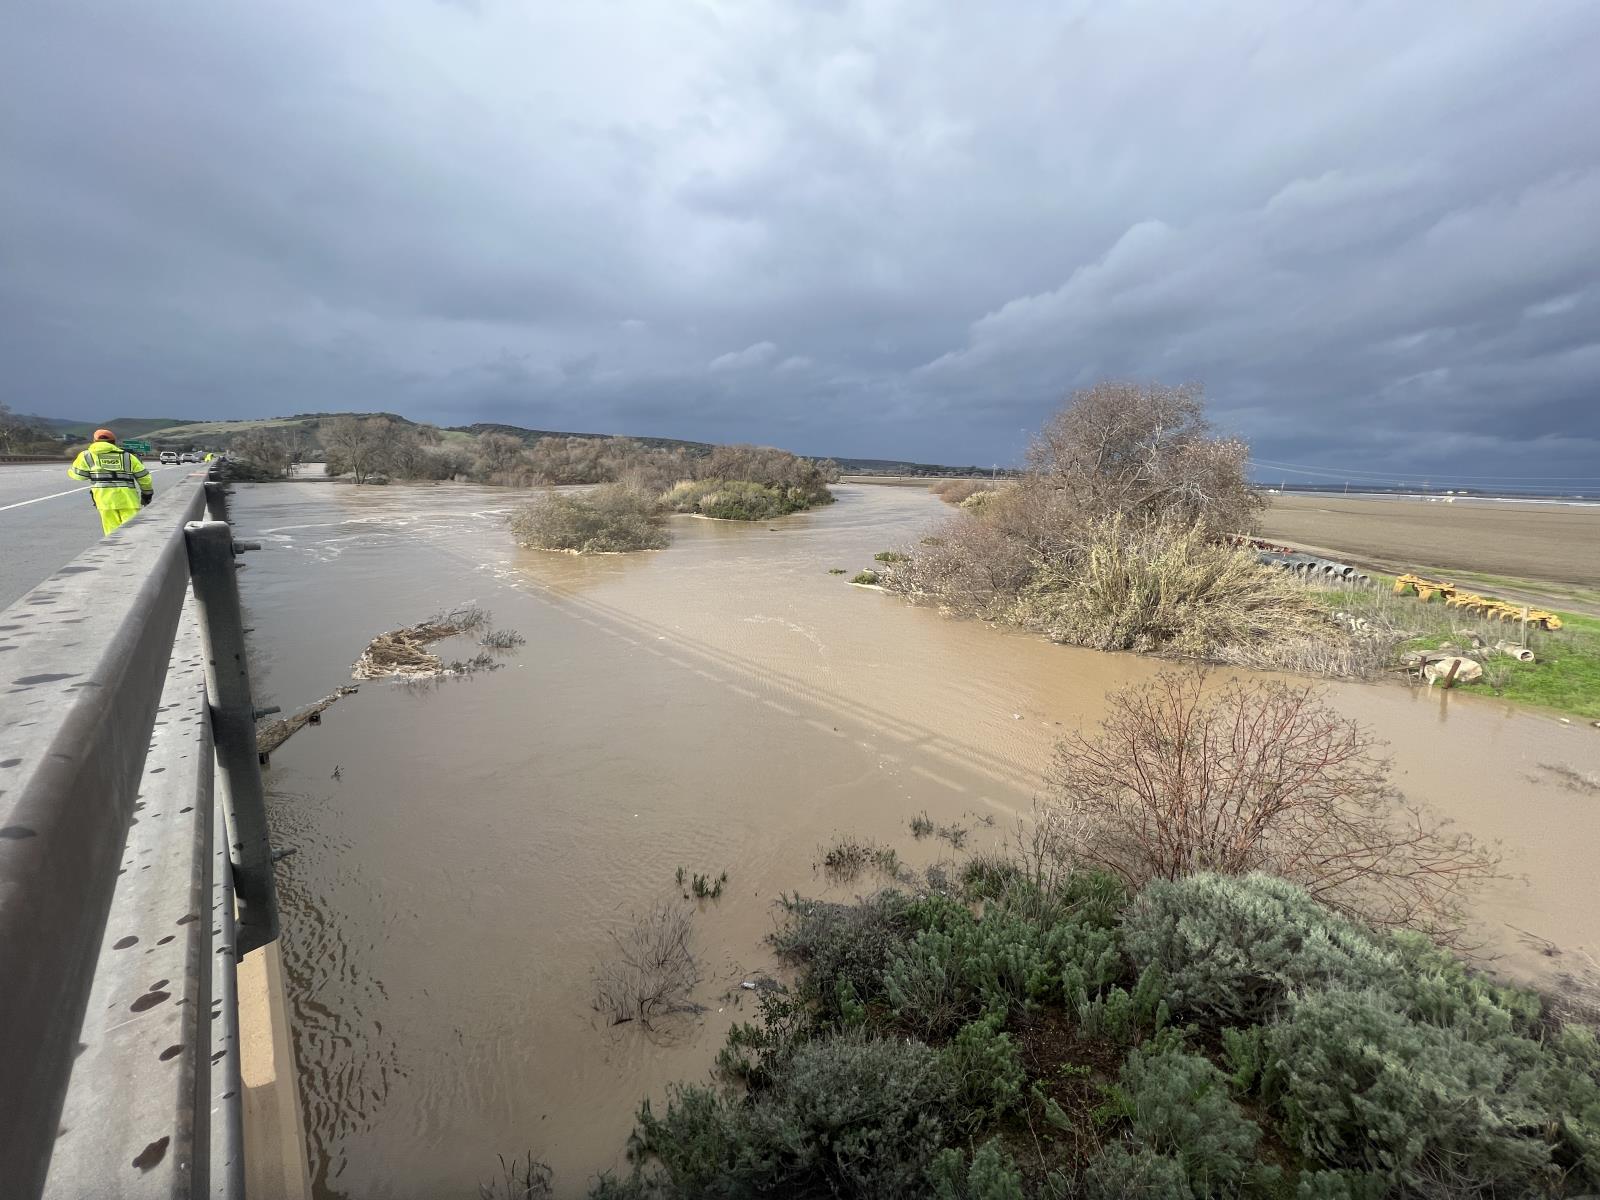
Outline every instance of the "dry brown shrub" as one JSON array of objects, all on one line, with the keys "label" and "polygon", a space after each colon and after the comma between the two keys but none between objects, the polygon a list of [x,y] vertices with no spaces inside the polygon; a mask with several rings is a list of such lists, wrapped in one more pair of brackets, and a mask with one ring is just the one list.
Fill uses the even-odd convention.
[{"label": "dry brown shrub", "polygon": [[649,1029],[655,1019],[689,1009],[687,998],[700,977],[691,942],[691,923],[689,913],[681,907],[665,903],[638,917],[624,934],[612,933],[613,953],[595,970],[595,1008],[613,1025],[636,1020]]},{"label": "dry brown shrub", "polygon": [[1235,659],[1253,648],[1309,641],[1336,648],[1350,639],[1332,623],[1325,608],[1298,582],[1260,565],[1253,552],[1212,540],[1202,527],[1172,522],[1138,523],[1118,515],[1085,523],[1066,563],[1044,563],[1024,591],[1017,612],[1017,621],[1062,642],[1102,650],[1131,650],[1215,660]]},{"label": "dry brown shrub", "polygon": [[1368,732],[1334,712],[1310,686],[1236,681],[1209,692],[1204,671],[1174,670],[1111,694],[1108,714],[1094,735],[1070,734],[1059,744],[1050,780],[1060,848],[1073,862],[1110,871],[1131,886],[1207,871],[1236,875],[1261,870],[1299,883],[1324,904],[1381,926],[1418,928],[1446,938],[1459,935],[1468,892],[1497,873],[1498,855],[1405,799],[1389,782],[1389,764]]},{"label": "dry brown shrub", "polygon": [[975,494],[992,491],[996,488],[992,481],[975,479],[961,479],[947,482],[937,492],[946,503],[958,506]]},{"label": "dry brown shrub", "polygon": [[988,619],[1002,619],[1014,603],[1016,596],[1034,573],[1027,548],[985,519],[965,514],[951,518],[914,549],[908,560],[889,564],[882,578],[884,589],[914,598],[932,598],[951,612]]}]

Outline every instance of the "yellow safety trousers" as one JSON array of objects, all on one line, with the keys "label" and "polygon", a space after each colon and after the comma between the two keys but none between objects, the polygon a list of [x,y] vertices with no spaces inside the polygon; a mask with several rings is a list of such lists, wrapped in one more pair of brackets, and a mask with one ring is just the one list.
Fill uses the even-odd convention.
[{"label": "yellow safety trousers", "polygon": [[104,534],[109,534],[137,513],[141,506],[141,495],[154,492],[149,471],[135,455],[109,442],[101,441],[80,452],[69,470],[69,477],[89,482],[95,504],[101,519]]}]

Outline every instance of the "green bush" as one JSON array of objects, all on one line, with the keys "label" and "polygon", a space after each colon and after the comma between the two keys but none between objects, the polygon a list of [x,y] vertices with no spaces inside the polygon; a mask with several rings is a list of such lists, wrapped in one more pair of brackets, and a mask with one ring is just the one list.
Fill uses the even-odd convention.
[{"label": "green bush", "polygon": [[892,953],[906,942],[914,933],[908,897],[891,889],[854,905],[797,899],[789,903],[786,922],[771,937],[779,954],[802,966],[801,987],[805,995],[820,1006],[824,1019],[839,1020],[842,1016],[838,999],[842,983],[860,1000],[876,999],[884,994],[883,970]]},{"label": "green bush", "polygon": [[1498,1046],[1471,1041],[1457,1030],[1412,1020],[1393,998],[1380,993],[1333,990],[1303,995],[1267,1032],[1268,1061],[1262,1093],[1282,1116],[1285,1135],[1302,1153],[1326,1165],[1374,1172],[1414,1192],[1524,1195],[1553,1186],[1550,1147],[1535,1133],[1548,1119],[1517,1075],[1515,1059],[1538,1052],[1535,1044],[1511,1037]]},{"label": "green bush", "polygon": [[959,1120],[974,1127],[984,1125],[1014,1110],[1024,1093],[1027,1079],[1014,1039],[1002,1030],[1004,1022],[1001,1013],[990,1013],[963,1027],[942,1051],[942,1057],[951,1081],[950,1091]]},{"label": "green bush", "polygon": [[871,569],[867,569],[860,572],[849,581],[854,584],[871,586],[879,584],[880,578],[879,573]]},{"label": "green bush", "polygon": [[[1098,875],[1050,875],[1027,862],[972,873],[966,900],[936,890],[912,898],[892,890],[849,906],[792,900],[774,943],[800,969],[796,991],[761,996],[759,1021],[733,1027],[717,1065],[742,1087],[675,1087],[660,1111],[640,1110],[629,1177],[603,1180],[591,1194],[604,1200],[687,1200],[704,1197],[944,1197],[950,1200],[1064,1200],[1065,1196],[1370,1200],[1387,1195],[1424,1197],[1574,1195],[1600,1190],[1600,1044],[1590,1028],[1555,1024],[1533,996],[1492,983],[1418,937],[1369,934],[1321,910],[1296,889],[1255,877],[1151,885],[1116,922],[1125,895]],[[1181,996],[1182,1010],[1226,1021],[1209,1034],[1169,1026],[1168,1005]],[[996,1136],[1025,1158],[1020,1171]]]},{"label": "green bush", "polygon": [[1546,1056],[1535,1069],[1529,1085],[1554,1119],[1563,1165],[1569,1164],[1591,1192],[1600,1192],[1600,1046],[1594,1029],[1568,1025],[1556,1033],[1547,1046]]},{"label": "green bush", "polygon": [[963,952],[965,940],[950,932],[936,929],[919,932],[913,941],[893,951],[883,971],[883,986],[889,1002],[903,1025],[926,1037],[940,1037],[948,1034],[977,1012],[976,996],[966,982]]},{"label": "green bush", "polygon": [[1162,981],[1159,969],[1153,966],[1142,972],[1132,991],[1114,985],[1098,995],[1081,988],[1067,999],[1077,1019],[1081,1036],[1127,1046],[1132,1044],[1145,1033],[1158,1033],[1167,1027],[1169,1016],[1167,1004],[1161,995]]},{"label": "green bush", "polygon": [[1024,1200],[1022,1177],[1010,1156],[993,1140],[980,1147],[969,1164],[961,1151],[953,1148],[942,1151],[935,1159],[928,1172],[928,1179],[935,1200]]},{"label": "green bush", "polygon": [[1433,1024],[1452,1027],[1477,1040],[1512,1033],[1531,1033],[1542,1020],[1543,1004],[1537,995],[1497,983],[1481,973],[1470,971],[1459,957],[1439,947],[1420,934],[1402,931],[1393,935],[1388,945],[1397,960],[1384,989],[1398,1000],[1408,1015]]},{"label": "green bush", "polygon": [[1302,1172],[1296,1184],[1295,1200],[1383,1200],[1390,1190],[1382,1178],[1369,1173],[1339,1170],[1315,1170]]},{"label": "green bush", "polygon": [[925,1194],[925,1176],[946,1139],[943,1114],[949,1110],[949,1078],[940,1055],[921,1043],[845,1036],[798,1047],[782,1077],[745,1103],[704,1086],[671,1088],[664,1114],[657,1116],[647,1101],[641,1108],[630,1150],[637,1181],[655,1177],[660,1194],[680,1197],[770,1195],[799,1196],[912,1197]]},{"label": "green bush", "polygon": [[511,518],[511,529],[519,544],[531,548],[592,553],[611,553],[663,548],[670,540],[656,505],[640,493],[621,485],[606,485],[585,493],[565,493],[550,491],[522,506]]},{"label": "green bush", "polygon": [[1144,1148],[1130,1149],[1122,1143],[1113,1143],[1104,1149],[1090,1164],[1084,1179],[1084,1195],[1090,1200],[1129,1200],[1136,1197],[1140,1200],[1199,1200],[1189,1183],[1182,1163],[1176,1159]]},{"label": "green bush", "polygon": [[1258,1023],[1266,1019],[1293,989],[1338,984],[1355,988],[1385,985],[1397,971],[1397,960],[1372,934],[1324,909],[1301,888],[1282,879],[1257,873],[1239,878],[1202,873],[1174,881],[1155,881],[1144,888],[1124,913],[1123,939],[1128,955],[1138,967],[1157,966],[1165,976],[1168,1002],[1176,1013],[1221,1022]]},{"label": "green bush", "polygon": [[981,1010],[1007,1012],[1040,1003],[1096,994],[1122,971],[1114,932],[1068,918],[1047,926],[1000,905],[990,908],[979,921],[965,910],[944,900],[947,916],[941,927],[925,929],[892,953],[884,969],[884,990],[902,1023],[926,1036],[941,1037]]},{"label": "green bush", "polygon": [[824,487],[819,494],[796,486],[770,485],[747,480],[710,478],[680,482],[663,494],[662,503],[671,510],[682,513],[693,513],[717,519],[751,521],[772,519],[831,501],[832,497]]},{"label": "green bush", "polygon": [[1179,1161],[1189,1187],[1199,1196],[1235,1195],[1245,1181],[1256,1175],[1255,1151],[1262,1132],[1229,1095],[1227,1078],[1205,1058],[1174,1047],[1145,1048],[1132,1053],[1122,1067],[1114,1097],[1115,1106],[1129,1119],[1134,1135],[1145,1148]]},{"label": "green bush", "polygon": [[1011,858],[999,852],[981,852],[973,855],[962,865],[961,880],[964,892],[970,898],[976,900],[999,900],[1021,876],[1020,868]]}]

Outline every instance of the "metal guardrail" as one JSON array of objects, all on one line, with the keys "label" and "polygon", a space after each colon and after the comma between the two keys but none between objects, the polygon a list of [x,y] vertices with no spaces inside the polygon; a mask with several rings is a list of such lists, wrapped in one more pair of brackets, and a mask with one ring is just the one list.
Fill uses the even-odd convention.
[{"label": "metal guardrail", "polygon": [[164,492],[154,505],[0,614],[0,1197],[237,1196],[243,1193],[235,958],[277,936],[276,910],[229,526],[221,521],[223,487],[198,473]]},{"label": "metal guardrail", "polygon": [[0,454],[0,465],[11,463],[21,464],[38,463],[69,463],[73,460],[70,454],[55,455],[26,455]]}]

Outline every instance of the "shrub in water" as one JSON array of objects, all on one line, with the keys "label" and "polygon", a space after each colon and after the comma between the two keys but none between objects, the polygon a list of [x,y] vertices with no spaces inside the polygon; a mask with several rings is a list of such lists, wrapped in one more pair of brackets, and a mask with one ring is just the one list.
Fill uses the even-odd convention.
[{"label": "shrub in water", "polygon": [[512,532],[521,545],[532,548],[593,553],[621,552],[663,548],[670,540],[655,502],[628,487],[612,484],[581,494],[548,492],[521,507],[511,518]]},{"label": "shrub in water", "polygon": [[1259,873],[1241,877],[1200,874],[1173,881],[1156,880],[1143,889],[1124,914],[1123,939],[1128,955],[1138,967],[1158,966],[1166,979],[1168,1002],[1176,1012],[1222,1022],[1257,1023],[1266,1019],[1292,989],[1338,983],[1357,988],[1384,984],[1396,972],[1396,958],[1366,931],[1320,906],[1300,886]]},{"label": "shrub in water", "polygon": [[1000,905],[990,909],[981,920],[973,920],[965,910],[944,900],[947,916],[943,927],[926,929],[892,954],[884,972],[884,990],[903,1023],[927,1036],[943,1036],[981,1009],[1005,1012],[1037,1002],[1095,994],[1121,971],[1114,932],[1068,919],[1046,926]]}]

